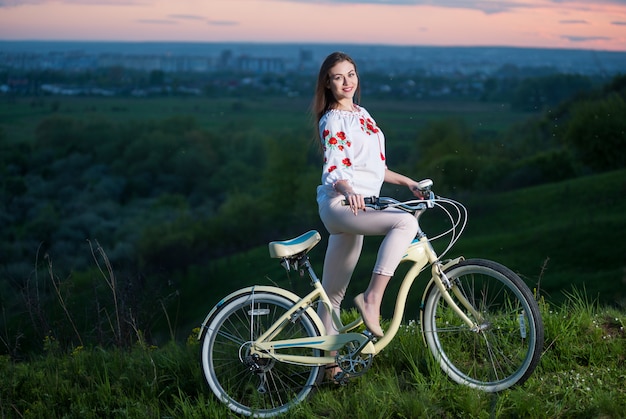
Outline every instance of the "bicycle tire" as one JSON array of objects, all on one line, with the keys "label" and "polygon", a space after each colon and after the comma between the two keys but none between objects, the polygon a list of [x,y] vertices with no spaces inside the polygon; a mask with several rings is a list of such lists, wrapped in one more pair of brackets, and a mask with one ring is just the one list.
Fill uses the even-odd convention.
[{"label": "bicycle tire", "polygon": [[[480,331],[472,331],[446,302],[436,284],[432,281],[424,294],[422,328],[427,345],[442,369],[455,382],[488,392],[497,392],[525,382],[539,363],[543,348],[544,330],[538,305],[527,285],[512,271],[496,262],[480,259],[470,259],[449,267],[445,273],[452,284],[457,287],[482,317]],[[459,305],[470,319],[476,320],[469,311]],[[450,291],[453,300],[458,303],[457,297]]]},{"label": "bicycle tire", "polygon": [[[249,292],[237,296],[223,304],[207,322],[201,346],[201,361],[205,378],[213,393],[234,412],[244,415],[263,418],[277,415],[285,412],[308,397],[323,377],[323,366],[282,363],[269,358],[253,359],[245,353],[251,342],[263,333],[283,314],[296,303],[284,296],[267,292]],[[291,338],[319,336],[320,332],[311,317],[305,310],[297,316],[293,317],[274,339],[278,340]],[[305,348],[291,348],[288,353],[294,355],[308,355],[319,356],[321,351]]]}]

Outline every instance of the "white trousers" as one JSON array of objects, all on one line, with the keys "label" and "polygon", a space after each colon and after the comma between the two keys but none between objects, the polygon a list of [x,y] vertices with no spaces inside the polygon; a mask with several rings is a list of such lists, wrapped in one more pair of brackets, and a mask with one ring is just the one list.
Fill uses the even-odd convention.
[{"label": "white trousers", "polygon": [[[320,217],[326,228],[330,234],[323,267],[322,284],[328,295],[334,311],[339,315],[341,303],[343,300],[352,275],[360,256],[364,236],[385,236],[379,248],[376,263],[373,269],[373,273],[388,276],[392,276],[409,246],[417,234],[418,226],[415,216],[399,209],[387,209],[380,211],[369,209],[360,212],[355,217],[349,206],[342,205],[343,195],[320,203],[319,210]],[[320,307],[319,314],[329,334],[336,333],[330,314],[324,307]]]}]

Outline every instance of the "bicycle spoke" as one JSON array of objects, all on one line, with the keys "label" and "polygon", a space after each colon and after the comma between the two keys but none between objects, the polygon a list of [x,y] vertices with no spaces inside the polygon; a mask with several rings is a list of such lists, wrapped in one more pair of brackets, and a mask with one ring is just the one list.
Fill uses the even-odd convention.
[{"label": "bicycle spoke", "polygon": [[[303,399],[311,392],[321,375],[321,367],[314,365],[298,365],[279,362],[273,359],[254,355],[251,346],[253,341],[263,334],[278,321],[294,303],[280,296],[258,292],[253,295],[244,295],[224,305],[207,327],[207,331],[202,348],[203,366],[206,379],[214,393],[234,411],[247,415],[252,414],[267,417],[284,412],[293,404]],[[273,332],[273,338],[278,340],[316,336],[320,333],[308,315],[304,313],[291,321],[285,322]],[[293,347],[286,349],[280,353],[302,356],[321,356],[320,350]]]},{"label": "bicycle spoke", "polygon": [[[447,274],[463,300],[456,303],[471,319],[476,313],[479,330],[470,330],[443,297],[439,289],[433,286],[428,291],[425,304],[424,327],[427,343],[445,371],[456,381],[489,391],[498,391],[526,379],[538,362],[543,334],[538,318],[538,306],[529,296],[531,291],[520,291],[524,286],[521,280],[515,278],[513,273],[492,262],[474,260],[460,263]],[[532,310],[535,314],[534,320],[527,316]],[[471,306],[471,310],[465,308],[466,303]]]}]

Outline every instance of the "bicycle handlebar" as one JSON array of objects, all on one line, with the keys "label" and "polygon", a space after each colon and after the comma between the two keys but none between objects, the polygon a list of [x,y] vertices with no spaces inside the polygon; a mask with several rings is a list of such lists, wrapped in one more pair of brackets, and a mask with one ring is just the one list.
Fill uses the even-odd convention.
[{"label": "bicycle handlebar", "polygon": [[[431,179],[426,179],[419,182],[417,188],[426,198],[403,201],[399,201],[390,197],[364,197],[365,206],[377,210],[383,210],[387,208],[397,208],[412,214],[419,218],[423,211],[436,207],[443,211],[450,221],[450,225],[448,229],[434,236],[427,239],[433,241],[450,234],[450,240],[446,248],[439,254],[439,258],[443,257],[452,247],[460,237],[466,227],[467,219],[467,210],[464,205],[459,202],[449,198],[437,196],[430,190],[433,183]],[[349,205],[348,200],[343,200],[342,205]],[[427,236],[420,230],[418,235]]]},{"label": "bicycle handlebar", "polygon": [[[421,210],[434,207],[434,194],[430,189],[434,182],[430,179],[425,179],[419,182],[418,181],[418,186],[412,189],[428,195],[428,198],[417,200],[411,200],[402,202],[390,197],[378,197],[374,196],[370,197],[364,197],[365,206],[377,210],[382,210],[389,207],[393,207],[401,209],[408,212],[414,213]],[[349,205],[348,200],[342,200],[343,205]]]},{"label": "bicycle handlebar", "polygon": [[[387,197],[368,197],[364,198],[365,206],[377,210],[383,210],[390,207],[397,208],[412,213],[434,207],[434,202],[435,196],[431,191],[428,198],[405,201],[399,201],[393,198]],[[343,201],[346,206],[348,201]]]}]

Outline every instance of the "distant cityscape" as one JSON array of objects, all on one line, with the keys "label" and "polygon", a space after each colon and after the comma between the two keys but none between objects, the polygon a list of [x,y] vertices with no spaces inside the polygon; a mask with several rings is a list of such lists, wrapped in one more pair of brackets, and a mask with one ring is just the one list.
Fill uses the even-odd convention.
[{"label": "distant cityscape", "polygon": [[0,69],[46,69],[68,71],[77,71],[116,66],[144,71],[185,72],[216,72],[225,70],[254,73],[280,73],[296,71],[315,71],[327,53],[337,50],[345,51],[355,58],[362,70],[402,73],[420,71],[432,74],[479,73],[488,74],[507,64],[522,67],[550,67],[563,73],[580,74],[616,74],[626,71],[626,52],[583,50],[489,47],[440,47],[359,45],[196,43],[150,43],[0,41]]},{"label": "distant cityscape", "polygon": [[[256,78],[266,75],[291,75],[311,77],[317,70],[322,60],[332,51],[340,50],[349,53],[357,62],[360,72],[380,73],[391,77],[407,75],[413,76],[465,79],[465,83],[475,83],[508,71],[569,74],[608,78],[626,72],[626,52],[578,50],[495,47],[448,47],[318,44],[276,44],[120,42],[56,42],[34,41],[0,41],[0,93],[32,89],[50,94],[72,95],[77,94],[115,95],[116,91],[98,86],[80,87],[55,84],[42,78],[34,88],[31,80],[25,80],[26,75],[39,72],[59,72],[70,75],[115,68],[147,73],[186,74],[207,77],[223,74],[246,77],[242,84],[251,84],[257,82]],[[204,85],[177,86],[180,92],[199,95],[207,83],[203,80]],[[134,92],[149,93],[143,88]]]}]

